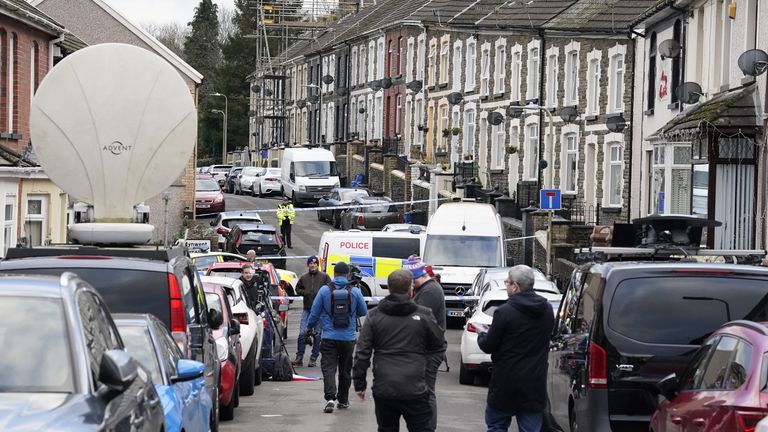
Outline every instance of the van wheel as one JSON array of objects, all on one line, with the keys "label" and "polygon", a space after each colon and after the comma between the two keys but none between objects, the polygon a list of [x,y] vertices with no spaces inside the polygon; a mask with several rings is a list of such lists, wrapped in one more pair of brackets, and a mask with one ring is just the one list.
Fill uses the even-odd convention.
[{"label": "van wheel", "polygon": [[475,374],[467,368],[461,359],[460,360],[459,383],[463,385],[473,385],[475,380]]},{"label": "van wheel", "polygon": [[291,200],[294,207],[295,208],[299,207],[299,205],[297,201],[295,191],[292,195]]}]

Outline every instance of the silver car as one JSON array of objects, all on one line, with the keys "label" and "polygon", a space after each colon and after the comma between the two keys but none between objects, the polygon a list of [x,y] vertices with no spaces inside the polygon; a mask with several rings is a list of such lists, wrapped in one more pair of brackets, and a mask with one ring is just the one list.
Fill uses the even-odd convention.
[{"label": "silver car", "polygon": [[254,188],[258,183],[258,178],[266,169],[259,167],[245,167],[240,173],[237,180],[235,182],[235,194],[239,194],[250,193],[252,196],[254,192]]}]

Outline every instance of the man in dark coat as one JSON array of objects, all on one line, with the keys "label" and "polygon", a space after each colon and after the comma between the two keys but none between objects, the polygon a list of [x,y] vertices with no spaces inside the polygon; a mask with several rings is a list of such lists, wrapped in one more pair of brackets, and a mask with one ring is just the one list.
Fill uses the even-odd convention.
[{"label": "man in dark coat", "polygon": [[244,264],[241,268],[241,275],[239,279],[243,284],[243,291],[246,297],[247,303],[250,308],[255,310],[262,293],[259,290],[259,282],[255,275],[255,271],[251,264]]},{"label": "man in dark coat", "polygon": [[[415,256],[410,256],[402,268],[412,271],[415,295],[413,299],[416,304],[430,309],[443,333],[443,339],[446,328],[446,313],[444,292],[442,286],[427,273],[426,264],[419,258]],[[429,389],[432,412],[432,419],[427,432],[437,431],[437,415],[436,384],[437,374],[439,367],[445,358],[446,343],[444,342],[442,350],[429,353],[427,360],[426,378]]]},{"label": "man in dark coat", "polygon": [[[299,295],[303,296],[303,311],[301,317],[296,356],[293,362],[293,366],[303,366],[303,358],[305,351],[306,345],[305,341],[307,336],[307,322],[309,318],[313,302],[320,289],[324,286],[330,286],[332,282],[331,278],[325,273],[319,270],[319,260],[316,256],[312,256],[307,260],[308,272],[302,275],[298,281],[296,286],[296,290]],[[315,343],[313,343],[308,367],[314,367],[320,352],[320,339],[321,333],[316,333]]]},{"label": "man in dark coat", "polygon": [[373,395],[379,432],[399,431],[400,417],[404,416],[409,432],[421,432],[428,430],[433,413],[429,403],[429,392],[425,377],[428,352],[437,351],[443,348],[443,334],[429,309],[415,304],[410,296],[412,276],[408,270],[400,269],[390,274],[387,281],[390,294],[370,312],[364,324],[357,344],[352,375],[355,389],[359,397],[364,400],[367,386],[366,377],[373,353]]},{"label": "man in dark coat", "polygon": [[546,300],[533,291],[535,277],[531,267],[519,265],[511,268],[505,282],[509,298],[507,302],[496,309],[490,329],[482,328],[478,338],[479,347],[491,356],[493,366],[487,401],[485,416],[488,432],[506,432],[510,426],[512,416],[516,417],[519,432],[537,432],[541,430],[547,394],[546,390],[549,343],[554,324],[554,318],[551,306]]}]

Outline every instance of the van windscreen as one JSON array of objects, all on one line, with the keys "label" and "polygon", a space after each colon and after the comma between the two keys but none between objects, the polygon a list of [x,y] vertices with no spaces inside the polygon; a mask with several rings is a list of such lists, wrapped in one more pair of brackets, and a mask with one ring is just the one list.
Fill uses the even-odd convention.
[{"label": "van windscreen", "polygon": [[294,162],[295,170],[295,175],[298,177],[324,177],[337,176],[338,174],[335,161],[299,161]]},{"label": "van windscreen", "polygon": [[428,235],[426,241],[423,257],[424,261],[430,265],[435,266],[478,267],[499,267],[503,265],[500,258],[500,241],[499,237],[477,236],[439,235]]},{"label": "van windscreen", "polygon": [[715,330],[727,321],[736,320],[768,321],[768,280],[751,279],[734,277],[714,277],[709,275],[705,277],[661,277],[628,279],[621,282],[614,292],[608,319],[608,326],[613,330],[629,338],[643,343],[681,345],[700,345]]},{"label": "van windscreen", "polygon": [[420,242],[419,238],[373,238],[372,256],[379,258],[389,258],[406,259],[412,255],[420,255]]}]

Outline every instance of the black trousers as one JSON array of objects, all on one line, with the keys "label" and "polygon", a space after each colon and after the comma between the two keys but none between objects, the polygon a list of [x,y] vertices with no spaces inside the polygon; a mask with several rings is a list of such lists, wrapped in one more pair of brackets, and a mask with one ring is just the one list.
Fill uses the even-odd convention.
[{"label": "black trousers", "polygon": [[289,248],[292,246],[291,237],[291,228],[292,226],[289,220],[290,219],[284,219],[281,223],[281,234],[286,244]]},{"label": "black trousers", "polygon": [[[329,339],[322,339],[320,351],[321,355],[321,368],[323,375],[324,391],[325,401],[335,400],[341,403],[349,404],[349,390],[351,386],[351,374],[353,363],[353,353],[355,346],[355,342]],[[336,381],[337,369],[338,371],[338,388]]]},{"label": "black trousers", "polygon": [[408,431],[411,432],[425,432],[430,430],[430,425],[432,414],[428,394],[423,395],[425,396],[415,399],[406,400],[398,399],[388,399],[374,398],[375,404],[375,413],[378,425],[378,432],[399,432],[400,420],[401,415],[405,419]]}]

